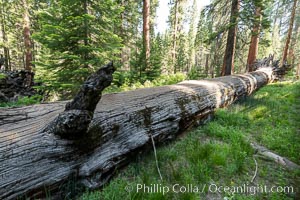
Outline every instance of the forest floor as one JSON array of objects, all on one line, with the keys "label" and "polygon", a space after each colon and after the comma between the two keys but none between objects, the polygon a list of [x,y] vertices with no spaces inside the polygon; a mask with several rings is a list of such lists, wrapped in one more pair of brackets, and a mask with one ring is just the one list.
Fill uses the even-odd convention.
[{"label": "forest floor", "polygon": [[300,171],[289,171],[273,161],[259,157],[251,147],[250,143],[255,142],[267,148],[273,152],[289,159],[299,165],[300,159],[300,82],[282,82],[271,84],[262,88],[253,95],[226,108],[217,111],[213,120],[206,125],[192,129],[183,134],[174,142],[156,148],[158,164],[162,177],[161,181],[155,161],[155,154],[150,152],[139,155],[136,160],[124,169],[120,169],[118,175],[106,185],[101,191],[87,192],[80,196],[80,200],[113,199],[215,199],[271,199],[275,200],[290,199],[300,199]]}]

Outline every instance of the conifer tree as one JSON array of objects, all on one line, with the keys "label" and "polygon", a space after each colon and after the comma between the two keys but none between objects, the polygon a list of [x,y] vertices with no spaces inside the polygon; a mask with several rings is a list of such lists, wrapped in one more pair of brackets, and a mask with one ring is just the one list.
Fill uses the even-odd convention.
[{"label": "conifer tree", "polygon": [[143,0],[143,48],[145,52],[145,69],[148,70],[150,63],[150,0]]},{"label": "conifer tree", "polygon": [[33,37],[42,44],[44,48],[44,52],[48,52],[51,56],[51,61],[45,53],[43,63],[37,63],[41,65],[46,65],[47,70],[53,73],[58,86],[63,86],[62,83],[70,83],[71,85],[64,84],[64,86],[73,86],[80,83],[86,78],[88,74],[96,69],[106,61],[115,59],[115,55],[119,52],[121,45],[121,39],[114,33],[114,29],[120,25],[120,17],[121,8],[112,0],[108,0],[101,2],[94,0],[55,0],[50,3],[48,7],[41,12],[39,23],[40,21],[41,30]]},{"label": "conifer tree", "polygon": [[232,0],[231,10],[230,23],[230,27],[228,32],[226,48],[224,58],[222,70],[222,76],[229,75],[231,75],[233,71],[234,65],[234,58],[236,41],[237,27],[238,18],[239,10],[239,0]]},{"label": "conifer tree", "polygon": [[292,33],[294,22],[296,12],[297,4],[297,0],[294,0],[293,3],[292,11],[291,14],[290,18],[288,31],[285,45],[282,58],[282,64],[287,61],[287,56],[289,48],[291,38],[292,34]]},{"label": "conifer tree", "polygon": [[24,25],[23,26],[24,42],[25,56],[25,70],[32,71],[32,47],[30,26],[31,26],[29,14],[29,9],[27,0],[22,0],[22,4],[24,8],[23,21]]}]

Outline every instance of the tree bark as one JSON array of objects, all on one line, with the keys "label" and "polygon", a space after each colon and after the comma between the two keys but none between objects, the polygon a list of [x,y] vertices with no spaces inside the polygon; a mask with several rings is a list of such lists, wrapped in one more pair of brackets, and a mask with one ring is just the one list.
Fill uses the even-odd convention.
[{"label": "tree bark", "polygon": [[23,21],[24,19],[23,33],[24,37],[25,51],[25,70],[32,71],[32,57],[31,46],[31,42],[30,35],[31,37],[30,29],[30,25],[29,10],[27,2],[27,0],[23,0],[24,12]]},{"label": "tree bark", "polygon": [[247,65],[248,71],[250,72],[254,71],[253,66],[256,59],[257,54],[258,52],[259,36],[260,32],[261,14],[261,7],[256,7],[255,14],[255,19],[253,28],[252,32],[251,41],[248,54]]},{"label": "tree bark", "polygon": [[143,35],[144,41],[145,59],[145,70],[148,70],[150,61],[150,0],[143,0]]},{"label": "tree bark", "polygon": [[[192,125],[202,123],[218,108],[227,106],[239,98],[248,95],[269,82],[273,80],[271,68],[263,68],[258,71],[247,74],[222,77],[208,80],[188,81],[173,85],[151,88],[140,89],[133,91],[103,95],[94,112],[93,118],[86,133],[82,132],[78,138],[67,139],[61,135],[55,134],[50,130],[44,131],[46,127],[62,113],[67,102],[60,102],[30,106],[19,108],[8,108],[0,109],[0,199],[14,199],[18,197],[36,198],[42,197],[47,193],[52,199],[64,199],[65,192],[70,192],[70,188],[63,190],[67,185],[82,185],[88,188],[93,189],[103,186],[113,175],[120,168],[129,162],[134,155],[141,151],[145,151],[151,147],[152,136],[157,144],[173,139],[180,133]],[[69,103],[67,108],[78,108],[77,104]],[[85,111],[90,106],[84,106]]]},{"label": "tree bark", "polygon": [[295,15],[297,4],[297,0],[294,0],[294,2],[293,6],[290,20],[289,27],[288,31],[287,36],[285,47],[283,53],[282,62],[281,62],[283,66],[283,63],[287,61],[287,58],[289,47],[290,42],[292,34],[293,27]]},{"label": "tree bark", "polygon": [[230,27],[228,33],[226,48],[224,56],[224,58],[221,75],[223,76],[230,75],[233,73],[234,67],[234,58],[236,41],[237,27],[238,18],[239,10],[239,0],[232,0],[231,14],[230,19]]}]

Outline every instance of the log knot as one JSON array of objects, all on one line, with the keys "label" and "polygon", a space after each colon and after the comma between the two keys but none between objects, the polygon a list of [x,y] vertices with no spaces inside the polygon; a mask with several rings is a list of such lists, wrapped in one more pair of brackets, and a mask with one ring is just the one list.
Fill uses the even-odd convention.
[{"label": "log knot", "polygon": [[44,132],[57,134],[64,138],[69,139],[73,139],[77,137],[81,134],[86,132],[91,121],[93,117],[93,113],[89,111],[85,110],[68,110],[70,111],[65,111],[57,116],[43,131]]}]

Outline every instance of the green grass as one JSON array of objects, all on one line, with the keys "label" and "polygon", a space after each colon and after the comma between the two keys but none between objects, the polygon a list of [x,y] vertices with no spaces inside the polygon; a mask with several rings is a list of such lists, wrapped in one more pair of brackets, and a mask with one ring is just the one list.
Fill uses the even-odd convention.
[{"label": "green grass", "polygon": [[[193,130],[171,143],[157,149],[157,156],[163,180],[160,180],[155,163],[154,154],[150,153],[139,155],[134,163],[130,164],[125,170],[120,170],[119,174],[101,190],[85,193],[78,198],[82,200],[110,199],[205,199],[258,199],[271,199],[276,200],[297,198],[291,194],[287,195],[283,192],[271,193],[261,193],[256,195],[242,194],[231,192],[217,193],[209,192],[209,184],[212,190],[214,185],[231,187],[249,185],[255,171],[254,152],[249,143],[254,141],[266,147],[280,155],[300,164],[300,139],[299,135],[300,121],[300,82],[284,82],[269,85],[259,90],[252,96],[225,109],[218,110],[213,121],[206,125]],[[258,171],[254,183],[268,186],[294,186],[294,191],[299,190],[300,172],[290,172],[273,162],[255,157],[258,164]],[[199,188],[201,192],[169,192],[164,194],[160,192],[137,192],[137,184],[144,184],[148,186],[158,184],[159,188],[168,187],[172,190],[174,184],[187,187],[189,183]],[[124,189],[128,186],[132,187],[132,191],[128,192]]]}]

